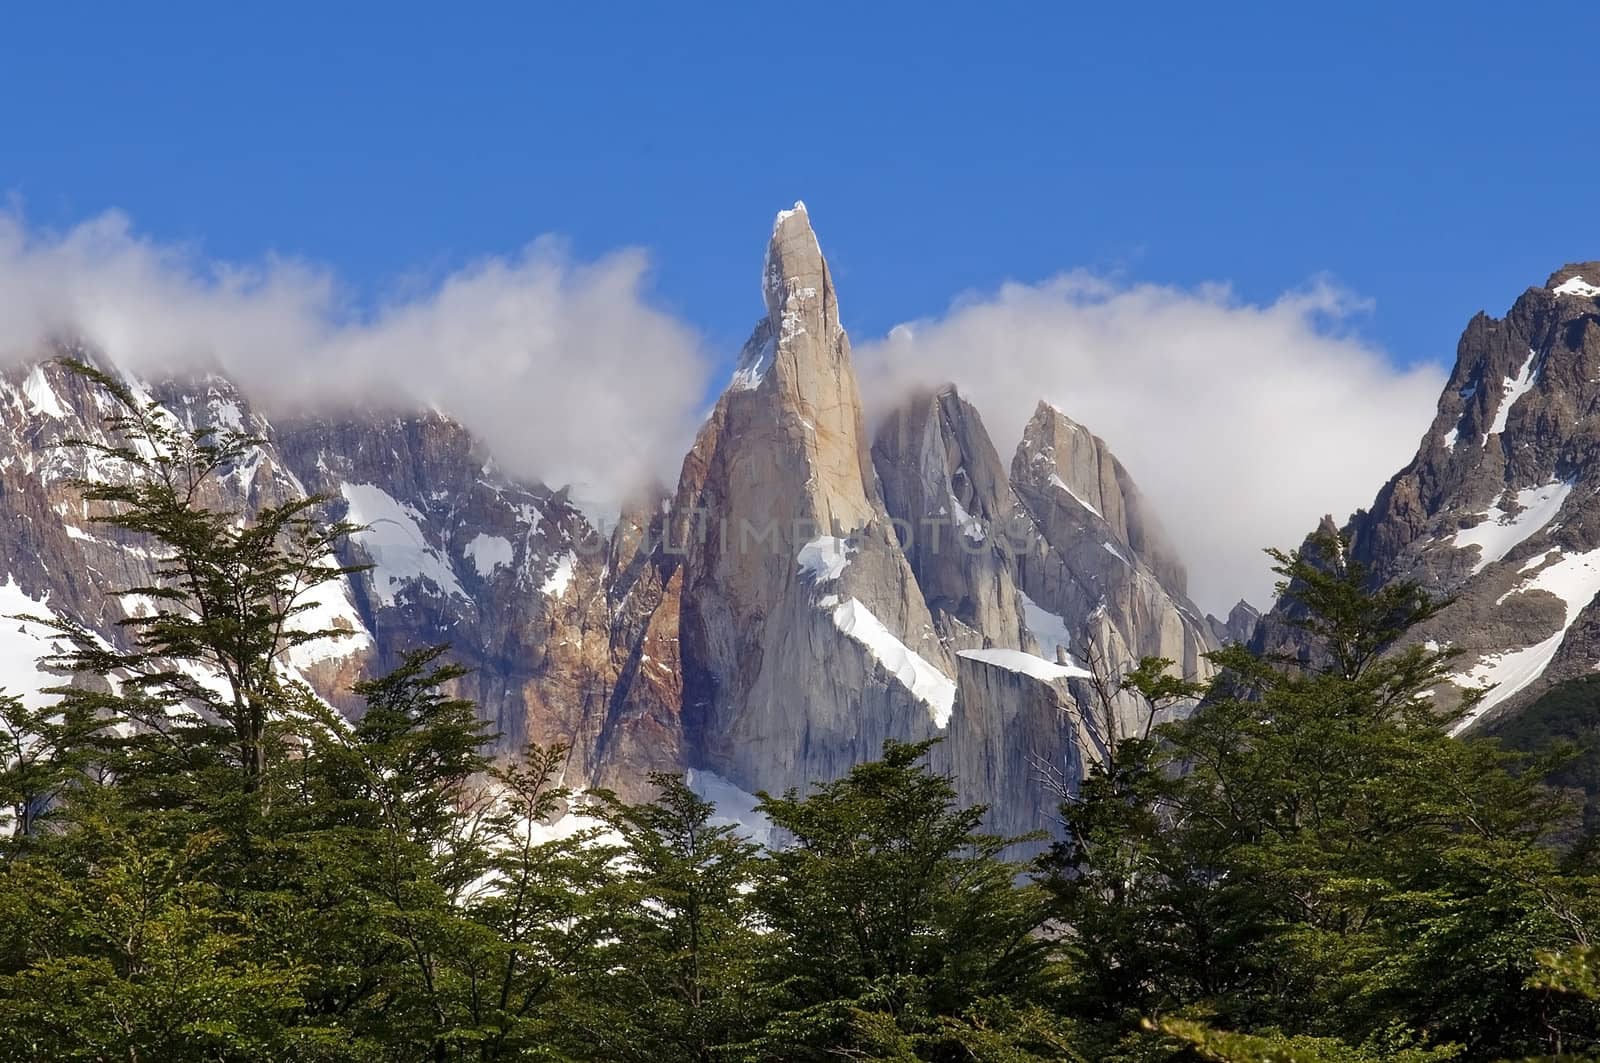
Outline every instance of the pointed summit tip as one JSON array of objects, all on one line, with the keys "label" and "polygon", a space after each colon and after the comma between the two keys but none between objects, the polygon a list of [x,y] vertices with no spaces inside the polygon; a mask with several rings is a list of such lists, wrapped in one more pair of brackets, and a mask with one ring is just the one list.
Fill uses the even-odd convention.
[{"label": "pointed summit tip", "polygon": [[806,297],[813,297],[824,288],[826,267],[804,203],[797,200],[792,208],[777,212],[762,272],[763,295],[770,314],[776,315],[789,292],[797,292]]},{"label": "pointed summit tip", "polygon": [[773,234],[776,235],[789,219],[797,216],[801,222],[809,226],[809,219],[805,203],[801,200],[796,200],[791,208],[779,211],[776,215],[773,227]]},{"label": "pointed summit tip", "polygon": [[1058,419],[1070,425],[1076,426],[1076,422],[1059,406],[1048,399],[1040,398],[1037,402],[1033,416],[1034,420],[1047,419]]}]

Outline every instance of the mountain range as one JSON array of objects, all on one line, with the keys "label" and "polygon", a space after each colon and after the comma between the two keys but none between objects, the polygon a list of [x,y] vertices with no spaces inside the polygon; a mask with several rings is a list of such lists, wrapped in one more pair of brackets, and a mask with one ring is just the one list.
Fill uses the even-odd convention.
[{"label": "mountain range", "polygon": [[[907,395],[874,426],[866,423],[833,278],[803,204],[778,214],[761,269],[764,306],[730,380],[684,457],[676,486],[638,493],[611,522],[589,517],[562,490],[507,474],[463,426],[439,411],[379,409],[267,419],[231,381],[215,373],[125,382],[186,426],[230,426],[260,438],[248,461],[227,470],[213,504],[242,511],[304,495],[323,495],[329,517],[363,525],[329,562],[371,567],[321,592],[314,620],[349,637],[295,650],[284,664],[337,708],[354,713],[351,682],[396,664],[409,649],[444,642],[471,673],[460,682],[511,757],[531,742],[567,745],[566,785],[644,795],[650,771],[685,772],[696,789],[739,816],[755,791],[802,787],[877,754],[884,740],[942,738],[933,755],[998,832],[1048,829],[1056,802],[1109,743],[1148,725],[1137,702],[1104,686],[1144,656],[1163,656],[1193,680],[1211,674],[1206,654],[1227,642],[1280,639],[1283,626],[1242,601],[1226,619],[1205,615],[1188,599],[1181,535],[1172,535],[1103,439],[1043,398],[1007,459],[955,385]],[[1474,317],[1418,455],[1341,527],[1375,579],[1415,579],[1452,602],[1412,636],[1461,648],[1461,673],[1434,695],[1447,708],[1465,687],[1498,683],[1462,728],[1505,717],[1554,684],[1595,670],[1600,651],[1600,262],[1566,266],[1518,298],[1505,318]],[[119,622],[152,604],[116,590],[149,582],[150,546],[97,524],[72,484],[110,473],[71,439],[104,440],[105,398],[53,356],[79,357],[117,374],[116,353],[64,342],[0,376],[0,613],[0,683],[31,698],[62,680],[36,663],[51,635],[21,614],[68,616],[118,644]]]}]

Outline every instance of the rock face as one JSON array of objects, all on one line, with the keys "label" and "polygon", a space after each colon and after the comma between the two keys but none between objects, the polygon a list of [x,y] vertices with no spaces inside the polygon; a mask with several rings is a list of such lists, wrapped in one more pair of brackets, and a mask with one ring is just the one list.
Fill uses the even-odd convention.
[{"label": "rock face", "polygon": [[375,566],[352,587],[358,607],[380,650],[376,667],[391,667],[406,648],[449,641],[459,662],[473,669],[464,689],[499,732],[501,748],[514,751],[530,741],[576,740],[601,707],[605,653],[604,604],[598,581],[603,558],[574,549],[591,533],[584,519],[555,492],[505,479],[459,425],[437,414],[284,424],[275,433],[288,463],[308,490],[330,497],[335,514],[369,527],[351,538],[344,561]]},{"label": "rock face", "polygon": [[389,667],[410,647],[449,642],[455,657],[472,670],[461,689],[499,733],[498,751],[514,755],[530,743],[567,745],[571,776],[628,793],[647,791],[642,776],[650,770],[674,770],[682,761],[677,710],[681,691],[674,611],[659,608],[679,586],[653,546],[662,533],[661,499],[645,499],[604,538],[560,492],[508,478],[459,424],[438,414],[285,423],[275,433],[287,461],[308,489],[332,498],[334,514],[370,527],[352,538],[342,561],[375,565],[351,589],[379,650],[376,666]]},{"label": "rock face", "polygon": [[[1011,463],[1018,516],[1033,528],[1029,549],[1022,551],[1019,582],[1032,608],[1064,619],[1069,630],[1080,634],[1078,652],[1116,675],[1145,656],[1166,657],[1187,677],[1203,680],[1214,671],[1203,655],[1219,647],[1216,636],[1186,594],[1186,574],[1159,523],[1127,472],[1102,441],[1051,404],[1040,402]],[[1119,724],[1125,735],[1144,726],[1138,703],[1126,697],[1120,702]]]},{"label": "rock face", "polygon": [[[1456,687],[1498,684],[1466,726],[1517,708],[1553,682],[1592,671],[1600,654],[1600,613],[1592,605],[1600,583],[1600,262],[1567,265],[1520,296],[1502,320],[1481,313],[1470,321],[1459,342],[1456,363],[1416,457],[1383,487],[1370,510],[1357,512],[1346,527],[1354,556],[1380,580],[1413,578],[1435,593],[1457,595],[1457,600],[1414,636],[1464,650]],[[1441,704],[1452,705],[1460,689],[1439,690]]]},{"label": "rock face", "polygon": [[1060,801],[1077,788],[1089,764],[1105,754],[1105,736],[1098,730],[1092,714],[1084,711],[1072,686],[1085,674],[1077,667],[1053,665],[1015,650],[968,650],[958,654],[958,706],[945,743],[936,750],[935,763],[956,775],[965,802],[987,806],[985,830],[1012,837],[1050,829]]},{"label": "rock face", "polygon": [[1023,617],[1023,601],[1015,582],[1018,556],[1012,539],[1013,501],[1003,466],[976,410],[960,398],[953,386],[934,393],[913,396],[888,416],[878,430],[872,454],[888,508],[942,640],[954,648],[1033,648]]},{"label": "rock face", "polygon": [[680,628],[686,729],[708,768],[742,788],[783,788],[834,775],[876,754],[885,738],[912,740],[933,736],[948,720],[954,696],[953,668],[890,524],[876,480],[833,283],[803,205],[778,215],[762,276],[767,311],[745,347],[738,369],[686,459],[675,506],[675,523],[685,547]]},{"label": "rock face", "polygon": [[1208,613],[1206,619],[1216,640],[1223,645],[1234,643],[1249,645],[1253,638],[1262,613],[1248,602],[1241,599],[1230,611],[1225,620]]},{"label": "rock face", "polygon": [[[762,271],[765,309],[726,389],[684,460],[677,488],[639,496],[604,535],[559,490],[506,475],[463,427],[443,414],[373,410],[268,422],[220,376],[130,384],[186,424],[235,426],[263,440],[251,459],[222,478],[213,504],[244,510],[313,494],[326,497],[327,516],[366,525],[330,560],[373,566],[326,592],[317,618],[352,633],[334,646],[301,649],[289,664],[334,705],[353,712],[352,682],[392,666],[410,649],[445,642],[471,671],[459,684],[499,734],[497,752],[512,757],[529,742],[569,746],[565,783],[645,797],[651,770],[683,771],[709,795],[806,785],[878,754],[884,739],[944,738],[933,759],[957,778],[964,801],[986,804],[989,829],[1013,835],[1050,827],[1058,802],[1111,740],[1090,703],[1084,654],[1114,675],[1145,655],[1169,656],[1195,677],[1218,639],[1185,598],[1183,568],[1132,479],[1099,438],[1042,403],[1007,471],[977,412],[951,387],[907,397],[872,437],[867,432],[832,278],[803,205],[777,216]],[[0,602],[9,614],[55,611],[119,641],[117,621],[142,605],[107,593],[149,579],[149,547],[93,525],[69,480],[112,473],[53,443],[71,437],[99,438],[103,399],[59,364],[12,368],[0,378]],[[0,684],[31,693],[59,681],[29,664],[50,642],[36,625],[0,625]]]}]

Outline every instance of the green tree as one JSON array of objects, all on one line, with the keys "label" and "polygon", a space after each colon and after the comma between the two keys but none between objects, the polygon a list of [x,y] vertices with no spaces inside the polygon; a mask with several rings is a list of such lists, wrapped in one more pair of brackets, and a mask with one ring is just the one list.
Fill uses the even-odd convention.
[{"label": "green tree", "polygon": [[1451,739],[1430,694],[1451,672],[1452,653],[1402,643],[1405,632],[1438,609],[1416,585],[1398,581],[1375,591],[1338,539],[1324,535],[1294,554],[1275,554],[1290,617],[1306,634],[1312,652],[1302,660],[1258,658],[1237,645],[1212,656],[1223,670],[1194,715],[1160,729],[1158,748],[1129,752],[1134,775],[1092,773],[1079,802],[1068,804],[1069,844],[1056,852],[1054,890],[1076,963],[1073,983],[1086,991],[1067,1010],[1096,1022],[1106,1043],[1140,1044],[1160,1056],[1123,1002],[1131,1000],[1162,1023],[1188,1018],[1259,1036],[1328,1039],[1384,1059],[1429,1046],[1461,1045],[1467,1059],[1517,1056],[1585,1042],[1599,1031],[1591,1006],[1528,986],[1540,952],[1586,941],[1594,919],[1592,878],[1563,858],[1554,844],[1572,809],[1491,742]]},{"label": "green tree", "polygon": [[[335,1047],[349,1039],[328,1023],[330,986],[382,948],[382,938],[347,921],[370,861],[339,816],[364,803],[373,822],[392,828],[382,797],[410,784],[406,822],[436,831],[444,809],[436,799],[431,820],[417,805],[431,796],[428,765],[438,762],[458,776],[477,767],[463,751],[477,735],[426,717],[394,729],[424,733],[422,744],[374,731],[405,708],[392,704],[410,673],[366,685],[373,722],[352,743],[368,755],[334,762],[326,737],[349,730],[287,667],[293,648],[348,632],[306,625],[314,589],[358,570],[333,562],[333,549],[351,526],[320,520],[317,497],[262,507],[250,515],[227,508],[218,481],[254,461],[259,441],[229,430],[189,429],[103,372],[75,362],[73,369],[102,386],[112,409],[104,439],[72,442],[97,454],[97,476],[78,485],[100,521],[141,539],[154,559],[152,579],[117,593],[145,603],[138,616],[124,622],[127,649],[111,645],[71,621],[49,621],[73,648],[52,660],[80,680],[56,690],[59,704],[31,712],[13,701],[0,704],[12,744],[0,782],[22,813],[19,849],[0,880],[0,902],[13,917],[0,939],[0,967],[20,1036],[51,1045],[50,1058],[115,1047],[122,1058],[263,1058],[360,1058]],[[322,777],[357,762],[382,765],[389,791],[300,787],[317,764]],[[448,702],[442,708],[458,723],[465,703]],[[325,918],[334,889],[341,921]],[[40,1058],[17,1047],[15,1058]]]},{"label": "green tree", "polygon": [[616,935],[628,909],[628,895],[615,866],[622,851],[598,819],[577,820],[578,830],[552,832],[544,826],[566,814],[582,815],[585,810],[572,807],[576,795],[557,784],[566,760],[567,748],[531,745],[521,759],[492,767],[490,774],[497,796],[486,820],[486,874],[459,902],[478,933],[454,944],[445,955],[453,967],[454,999],[474,1040],[476,1058],[499,1059],[564,1044],[567,1056],[578,1057],[597,1050],[584,1031],[573,1035],[566,1014],[584,1004],[585,989],[619,965]]},{"label": "green tree", "polygon": [[279,739],[273,728],[295,698],[285,694],[284,661],[292,649],[312,642],[349,636],[347,629],[301,626],[315,604],[313,591],[362,569],[335,563],[335,548],[356,526],[318,518],[325,498],[309,496],[259,508],[250,518],[217,504],[219,476],[248,464],[263,441],[230,428],[185,428],[154,400],[140,401],[123,382],[83,362],[67,361],[68,367],[101,386],[116,408],[104,421],[108,441],[78,438],[64,443],[98,455],[101,475],[76,482],[84,500],[98,509],[95,521],[145,538],[153,544],[154,578],[150,583],[119,590],[118,597],[139,596],[151,610],[123,621],[136,646],[125,653],[105,645],[73,623],[59,626],[78,648],[60,663],[99,676],[118,674],[128,694],[112,702],[146,728],[170,732],[180,719],[195,728],[219,723],[228,730],[231,759],[251,788],[259,786]]},{"label": "green tree", "polygon": [[886,742],[881,760],[855,766],[844,778],[780,797],[763,796],[759,807],[788,841],[770,854],[754,900],[771,939],[765,990],[776,1013],[752,1048],[756,1059],[821,1059],[854,1052],[865,1057],[933,1060],[1071,1058],[1060,1024],[1042,1021],[1033,1006],[1050,985],[1050,943],[1037,933],[1045,916],[1040,888],[1018,882],[1025,869],[1002,858],[1015,840],[977,833],[984,809],[959,807],[951,782],[921,764],[931,744]]},{"label": "green tree", "polygon": [[747,1041],[760,1026],[760,1000],[752,990],[767,943],[750,897],[760,871],[759,847],[741,837],[733,825],[713,823],[715,810],[676,775],[658,773],[649,777],[659,795],[651,802],[631,805],[610,797],[603,816],[624,847],[620,860],[627,903],[616,931],[616,967],[584,994],[592,1006],[574,1010],[570,1020],[583,1027],[606,1059],[694,1063],[730,1058],[733,1047]]},{"label": "green tree", "polygon": [[60,805],[61,798],[87,765],[90,740],[104,729],[106,723],[81,704],[29,706],[18,696],[0,693],[0,806],[9,810],[9,841],[0,850],[0,860],[20,851]]},{"label": "green tree", "polygon": [[6,924],[0,982],[6,1020],[0,1023],[0,1058],[18,1060],[241,1061],[286,1057],[318,1040],[318,1032],[294,1024],[305,973],[294,960],[257,958],[250,939],[253,927],[247,915],[231,910],[203,874],[208,850],[219,842],[214,835],[197,835],[175,850],[110,824],[79,824],[43,861],[33,856],[13,862],[0,882],[0,916]]}]

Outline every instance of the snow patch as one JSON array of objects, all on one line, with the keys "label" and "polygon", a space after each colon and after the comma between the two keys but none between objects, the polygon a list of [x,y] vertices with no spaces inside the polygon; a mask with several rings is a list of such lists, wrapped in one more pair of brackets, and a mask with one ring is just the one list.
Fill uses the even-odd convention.
[{"label": "snow patch", "polygon": [[1134,567],[1133,564],[1113,543],[1107,541],[1102,544],[1104,549],[1122,562],[1130,567]]},{"label": "snow patch", "polygon": [[974,542],[982,542],[986,536],[982,522],[968,512],[951,492],[950,496],[956,525],[967,538]]},{"label": "snow patch", "polygon": [[238,404],[230,399],[213,397],[208,406],[212,427],[225,428],[237,433],[244,433],[245,429],[243,414]]},{"label": "snow patch", "polygon": [[44,415],[60,419],[68,418],[69,413],[62,403],[46,375],[43,366],[35,364],[23,382],[23,393],[35,411]]},{"label": "snow patch", "polygon": [[1510,412],[1520,398],[1531,389],[1537,378],[1537,352],[1530,349],[1526,360],[1517,378],[1506,377],[1503,382],[1503,395],[1493,423],[1488,433],[1483,437],[1482,446],[1486,447],[1490,437],[1501,433],[1505,430]]},{"label": "snow patch", "polygon": [[775,347],[775,339],[770,335],[757,347],[747,347],[728,385],[730,390],[741,391],[754,390],[760,385],[772,363]]},{"label": "snow patch", "polygon": [[56,697],[41,693],[47,688],[64,685],[68,677],[46,671],[38,665],[40,658],[58,651],[53,631],[39,624],[13,619],[18,615],[31,615],[51,620],[56,615],[47,607],[48,595],[37,600],[30,597],[8,576],[0,588],[0,690],[20,698],[28,708],[39,709],[55,702]]},{"label": "snow patch", "polygon": [[712,826],[733,826],[737,834],[750,841],[768,848],[774,848],[778,832],[768,817],[757,810],[758,798],[713,772],[697,769],[689,769],[684,776],[685,785],[701,799],[712,804],[716,810],[710,821]]},{"label": "snow patch", "polygon": [[1474,545],[1480,548],[1480,556],[1473,569],[1474,574],[1505,557],[1511,550],[1547,525],[1557,514],[1574,487],[1571,481],[1555,481],[1541,486],[1520,490],[1516,497],[1518,511],[1513,513],[1500,509],[1498,503],[1480,514],[1484,519],[1473,527],[1456,531],[1451,544],[1459,550]]},{"label": "snow patch", "polygon": [[1021,673],[1046,682],[1071,678],[1090,678],[1090,672],[1074,665],[1061,665],[1032,654],[1010,649],[980,649],[959,651],[958,656],[996,666],[1006,670]]},{"label": "snow patch", "polygon": [[1546,591],[1562,599],[1565,605],[1564,623],[1557,632],[1533,646],[1501,654],[1489,654],[1456,680],[1467,685],[1499,684],[1451,730],[1458,735],[1486,711],[1520,691],[1540,676],[1553,658],[1570,627],[1600,591],[1600,548],[1580,554],[1570,555],[1542,569],[1496,601],[1498,606],[1513,594],[1536,590]]},{"label": "snow patch", "polygon": [[1574,276],[1552,290],[1553,294],[1562,295],[1574,295],[1586,297],[1600,297],[1600,288],[1587,282],[1583,277]]},{"label": "snow patch", "polygon": [[935,726],[942,728],[946,726],[952,711],[956,690],[955,682],[906,645],[892,633],[857,598],[844,600],[832,613],[833,622],[841,632],[862,645],[900,684],[928,706]]},{"label": "snow patch", "polygon": [[849,564],[849,556],[856,549],[850,540],[823,534],[803,545],[797,555],[797,564],[800,573],[815,582],[825,582],[837,579]]},{"label": "snow patch", "polygon": [[1468,671],[1454,678],[1460,685],[1475,686],[1494,684],[1494,689],[1475,706],[1472,712],[1460,719],[1451,729],[1451,735],[1459,735],[1491,708],[1521,690],[1543,673],[1555,654],[1565,634],[1563,630],[1532,646],[1502,654],[1488,654]]},{"label": "snow patch", "polygon": [[368,527],[350,536],[372,560],[374,567],[369,574],[380,601],[392,605],[406,584],[422,582],[432,585],[440,595],[468,598],[448,562],[427,542],[420,525],[423,516],[414,508],[399,502],[376,485],[342,483],[339,490],[349,506],[348,520]]},{"label": "snow patch", "polygon": [[574,574],[575,555],[570,551],[562,555],[553,571],[541,586],[541,592],[545,594],[559,599],[564,596]]},{"label": "snow patch", "polygon": [[502,537],[479,533],[467,544],[464,553],[472,562],[480,576],[487,579],[500,567],[509,567],[514,561],[514,547],[510,541]]},{"label": "snow patch", "polygon": [[1057,474],[1051,474],[1050,483],[1063,491],[1082,507],[1098,518],[1104,519],[1100,511],[1094,506],[1080,496]]},{"label": "snow patch", "polygon": [[[322,638],[290,648],[284,656],[286,663],[296,670],[302,671],[320,662],[343,659],[371,648],[373,643],[349,594],[347,580],[341,578],[321,583],[304,592],[297,601],[310,607],[295,616],[293,623],[297,629],[305,631],[338,629],[351,631],[351,635]],[[324,562],[329,567],[334,567],[335,562],[330,558]]]},{"label": "snow patch", "polygon": [[1025,622],[1030,632],[1039,644],[1042,654],[1047,658],[1053,658],[1058,651],[1069,651],[1072,643],[1069,629],[1063,617],[1045,610],[1026,594],[1022,594]]},{"label": "snow patch", "polygon": [[1562,599],[1566,606],[1565,628],[1570,626],[1600,591],[1600,549],[1566,556],[1559,561],[1545,567],[1496,600],[1497,606],[1514,594],[1537,590],[1546,591]]}]

